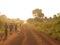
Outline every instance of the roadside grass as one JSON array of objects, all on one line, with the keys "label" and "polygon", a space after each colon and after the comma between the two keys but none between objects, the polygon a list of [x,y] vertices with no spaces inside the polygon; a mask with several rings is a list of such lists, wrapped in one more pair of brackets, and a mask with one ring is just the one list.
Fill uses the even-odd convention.
[{"label": "roadside grass", "polygon": [[60,41],[60,17],[56,17],[58,18],[52,20],[48,22],[48,20],[45,24],[45,22],[39,23],[41,22],[34,22],[28,24],[33,27],[35,30],[40,31],[45,33],[56,40]]}]

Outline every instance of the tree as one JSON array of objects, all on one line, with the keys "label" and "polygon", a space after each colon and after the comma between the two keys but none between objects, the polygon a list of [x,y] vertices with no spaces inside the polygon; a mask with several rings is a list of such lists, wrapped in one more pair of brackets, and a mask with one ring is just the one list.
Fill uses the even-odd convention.
[{"label": "tree", "polygon": [[8,19],[6,15],[2,14],[1,13],[0,20],[2,20],[4,23],[9,21],[8,20]]},{"label": "tree", "polygon": [[44,22],[47,22],[48,20],[48,18],[46,17],[44,17]]},{"label": "tree", "polygon": [[43,18],[47,19],[49,18],[45,17]]},{"label": "tree", "polygon": [[44,14],[43,14],[41,9],[36,9],[32,11],[33,16],[36,17],[43,18],[44,16]]},{"label": "tree", "polygon": [[30,18],[26,21],[30,23],[34,21],[33,18]]},{"label": "tree", "polygon": [[50,17],[49,16],[48,21],[50,21],[54,18]]},{"label": "tree", "polygon": [[60,13],[57,13],[58,18],[60,15]]},{"label": "tree", "polygon": [[34,21],[40,22],[43,22],[43,19],[36,17],[35,16]]},{"label": "tree", "polygon": [[55,15],[53,15],[53,18],[57,18],[57,16]]}]

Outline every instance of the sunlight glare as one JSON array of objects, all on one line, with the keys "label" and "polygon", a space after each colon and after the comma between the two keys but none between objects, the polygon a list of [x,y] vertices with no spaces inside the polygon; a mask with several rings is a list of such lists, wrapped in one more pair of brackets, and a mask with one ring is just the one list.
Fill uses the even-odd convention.
[{"label": "sunlight glare", "polygon": [[24,21],[24,24],[28,22],[26,21]]}]

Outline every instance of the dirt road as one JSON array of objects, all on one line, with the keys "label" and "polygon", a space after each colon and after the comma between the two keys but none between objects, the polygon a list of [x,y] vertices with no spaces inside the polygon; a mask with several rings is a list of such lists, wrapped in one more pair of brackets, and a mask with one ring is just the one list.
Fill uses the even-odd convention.
[{"label": "dirt road", "polygon": [[60,45],[60,44],[59,44],[47,36],[41,32],[38,32],[36,31],[31,27],[25,24],[26,25],[22,25],[21,27],[21,31],[18,31],[16,35],[14,33],[15,37],[13,36],[9,39],[11,40],[7,40],[4,44],[5,45]]}]

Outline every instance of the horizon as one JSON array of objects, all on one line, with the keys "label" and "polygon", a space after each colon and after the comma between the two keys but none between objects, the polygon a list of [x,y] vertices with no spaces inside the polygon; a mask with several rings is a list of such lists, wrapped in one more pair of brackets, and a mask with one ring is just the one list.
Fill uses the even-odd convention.
[{"label": "horizon", "polygon": [[5,14],[8,18],[19,18],[23,20],[27,20],[28,18],[32,18],[33,17],[32,14],[32,10],[36,9],[37,8],[42,9],[42,12],[46,15],[44,16],[51,17],[55,14],[59,13],[60,11],[59,3],[60,5],[59,0],[0,0],[0,6],[1,4],[0,10],[1,14]]}]

